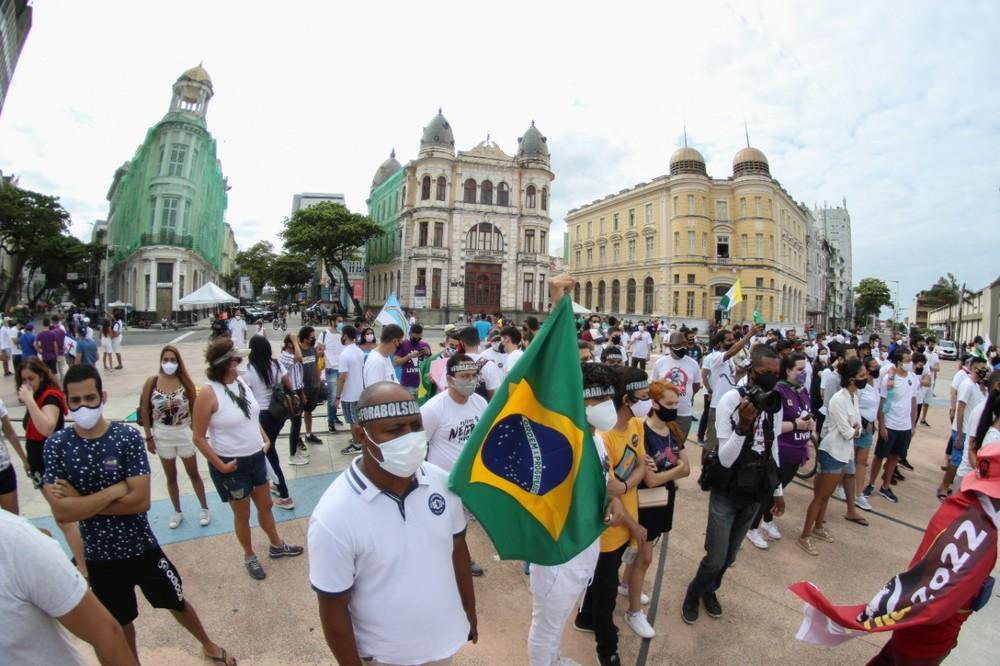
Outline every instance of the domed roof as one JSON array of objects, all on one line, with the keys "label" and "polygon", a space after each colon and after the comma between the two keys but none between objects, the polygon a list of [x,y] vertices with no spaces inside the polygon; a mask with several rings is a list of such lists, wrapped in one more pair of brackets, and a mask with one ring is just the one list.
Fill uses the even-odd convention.
[{"label": "domed roof", "polygon": [[201,63],[198,65],[187,70],[178,78],[183,79],[188,79],[205,84],[211,88],[212,86],[212,81],[207,71],[203,68]]},{"label": "domed roof", "polygon": [[767,159],[763,152],[755,148],[749,146],[740,150],[735,156],[733,160],[733,171],[735,176],[750,175],[759,175],[770,176],[769,169],[769,164]]},{"label": "domed roof", "polygon": [[534,120],[531,125],[519,140],[519,147],[518,156],[525,157],[538,156],[548,158],[549,152],[547,145],[547,139],[535,126]]},{"label": "domed roof", "polygon": [[436,146],[440,146],[453,151],[455,142],[451,126],[440,109],[437,114],[424,129],[421,141],[421,148]]},{"label": "domed roof", "polygon": [[704,157],[696,149],[685,146],[674,151],[669,160],[670,170],[670,175],[687,174],[694,174],[707,175]]},{"label": "domed roof", "polygon": [[396,159],[394,148],[390,153],[390,157],[383,162],[379,167],[376,172],[372,182],[371,189],[373,190],[387,180],[391,176],[402,168],[401,164]]}]

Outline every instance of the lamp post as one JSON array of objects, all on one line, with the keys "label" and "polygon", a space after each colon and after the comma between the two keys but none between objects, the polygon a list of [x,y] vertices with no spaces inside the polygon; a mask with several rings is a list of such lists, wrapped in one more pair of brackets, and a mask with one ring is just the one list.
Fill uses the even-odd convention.
[{"label": "lamp post", "polygon": [[899,323],[898,318],[898,298],[899,280],[886,280],[887,283],[892,283],[895,285],[895,289],[893,301],[893,318],[894,326],[897,327]]}]

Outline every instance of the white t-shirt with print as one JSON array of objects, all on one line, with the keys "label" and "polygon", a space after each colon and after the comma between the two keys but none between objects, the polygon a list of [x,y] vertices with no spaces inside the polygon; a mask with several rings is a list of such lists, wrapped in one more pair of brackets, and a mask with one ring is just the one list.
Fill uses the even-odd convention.
[{"label": "white t-shirt with print", "polygon": [[712,390],[711,407],[716,408],[724,395],[735,388],[736,384],[735,377],[735,365],[731,359],[725,359],[725,353],[721,351],[714,351],[705,358],[704,365],[709,372],[709,379]]},{"label": "white t-shirt with print", "polygon": [[342,335],[340,331],[332,331],[328,329],[324,329],[317,334],[317,338],[319,343],[324,345],[324,349],[325,365],[327,370],[339,370],[339,358],[344,348],[341,339]]},{"label": "white t-shirt with print", "polygon": [[693,414],[692,407],[694,384],[701,384],[701,378],[700,367],[697,361],[687,356],[676,359],[669,353],[656,361],[652,370],[652,380],[665,380],[677,386],[682,392],[679,398],[677,416],[689,416]]},{"label": "white t-shirt with print", "polygon": [[632,350],[633,357],[639,359],[647,359],[649,356],[649,351],[652,344],[652,339],[648,331],[636,331],[632,336],[629,344],[633,345]]},{"label": "white t-shirt with print", "polygon": [[[913,400],[919,385],[918,376],[912,372],[907,373],[903,378],[893,372],[880,373],[880,397],[886,400],[883,409],[885,413],[884,422],[886,428],[890,430],[903,431],[908,431],[912,429],[912,412]],[[894,384],[890,396],[889,381]]]},{"label": "white t-shirt with print", "polygon": [[481,367],[479,373],[480,378],[488,391],[496,391],[503,379],[503,373],[495,363],[479,353],[467,353],[468,356],[478,363],[482,357],[486,361]]},{"label": "white t-shirt with print", "polygon": [[450,471],[487,406],[486,400],[479,395],[474,393],[462,404],[457,403],[447,390],[435,395],[420,408],[421,416],[428,443],[427,460],[445,470]]}]

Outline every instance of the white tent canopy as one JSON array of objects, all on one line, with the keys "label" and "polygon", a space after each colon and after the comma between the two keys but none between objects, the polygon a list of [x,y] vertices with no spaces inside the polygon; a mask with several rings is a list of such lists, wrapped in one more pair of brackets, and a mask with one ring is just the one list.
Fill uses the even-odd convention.
[{"label": "white tent canopy", "polygon": [[574,314],[591,314],[592,312],[591,310],[578,303],[574,301],[572,304]]},{"label": "white tent canopy", "polygon": [[188,306],[204,306],[213,305],[221,303],[238,303],[239,299],[232,296],[212,282],[208,282],[195,291],[179,300],[177,304]]}]

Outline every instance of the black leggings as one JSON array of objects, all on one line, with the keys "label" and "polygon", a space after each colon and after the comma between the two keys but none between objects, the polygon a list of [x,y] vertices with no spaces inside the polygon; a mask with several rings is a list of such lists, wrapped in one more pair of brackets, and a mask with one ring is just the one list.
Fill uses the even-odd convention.
[{"label": "black leggings", "polygon": [[277,488],[282,499],[288,498],[289,494],[288,488],[280,464],[279,457],[276,446],[276,441],[284,424],[284,419],[275,419],[267,409],[262,409],[259,414],[259,421],[262,428],[270,441],[270,445],[266,454],[267,459],[275,473],[278,479]]},{"label": "black leggings", "polygon": [[698,433],[698,441],[701,442],[705,440],[707,431],[709,424],[711,393],[706,392],[703,396],[703,411],[699,420]]},{"label": "black leggings", "polygon": [[[751,525],[751,529],[757,529],[760,525],[762,519],[766,522],[772,522],[774,517],[772,513],[773,505],[773,495],[765,501],[761,503]],[[795,475],[799,468],[799,465],[794,463],[784,463],[779,466],[779,477],[782,489],[786,488],[795,477]]]}]

